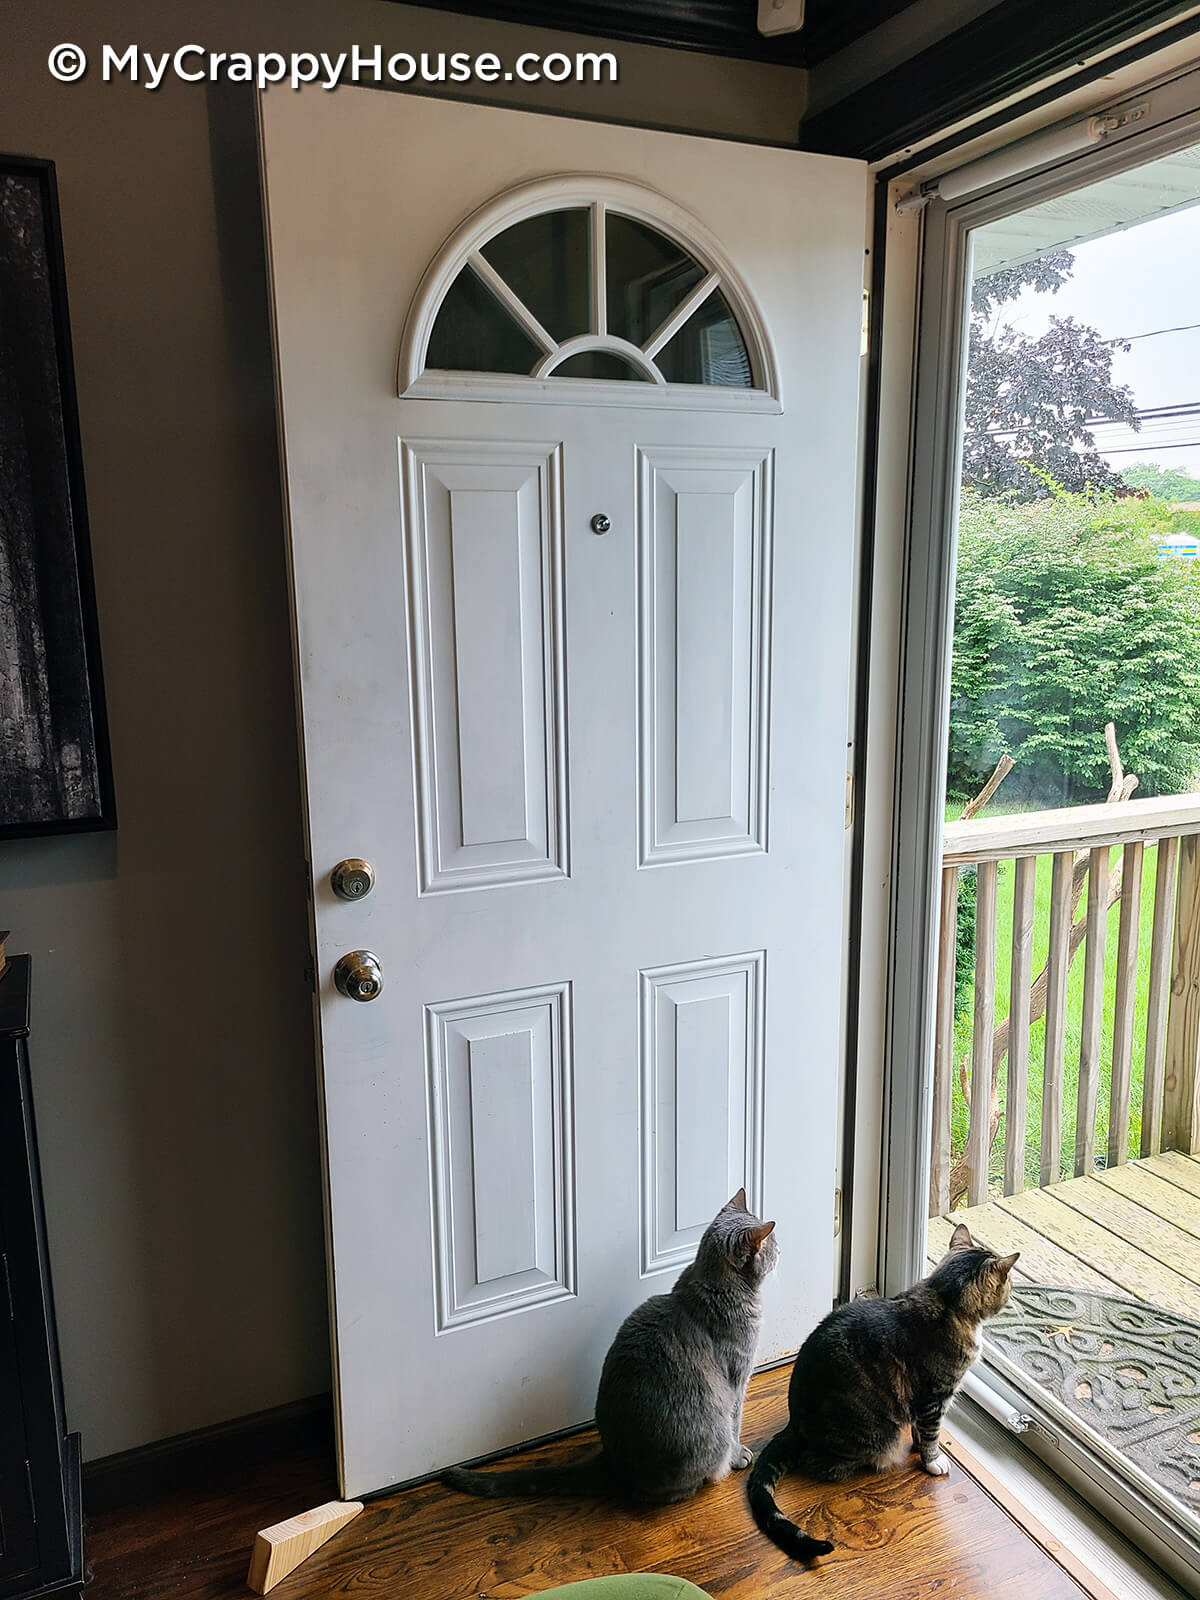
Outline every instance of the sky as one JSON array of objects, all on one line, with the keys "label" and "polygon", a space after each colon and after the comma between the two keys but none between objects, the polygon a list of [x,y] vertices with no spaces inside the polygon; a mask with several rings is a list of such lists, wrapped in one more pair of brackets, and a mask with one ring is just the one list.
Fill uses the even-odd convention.
[{"label": "sky", "polygon": [[[1000,320],[1034,337],[1047,329],[1049,316],[1073,317],[1096,328],[1105,338],[1134,337],[1130,350],[1114,354],[1113,379],[1130,386],[1139,409],[1200,402],[1200,204],[1073,247],[1074,275],[1053,295],[1025,293],[1001,309]],[[1119,425],[1095,428],[1096,447],[1117,471],[1142,461],[1154,461],[1200,478],[1200,410],[1197,415],[1179,419],[1146,419],[1139,434]]]}]

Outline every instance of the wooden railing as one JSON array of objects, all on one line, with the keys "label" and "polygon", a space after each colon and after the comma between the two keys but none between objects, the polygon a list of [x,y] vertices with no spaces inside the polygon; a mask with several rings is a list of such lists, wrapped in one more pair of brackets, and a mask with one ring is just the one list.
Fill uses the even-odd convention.
[{"label": "wooden railing", "polygon": [[[1108,1139],[1101,1161],[1111,1167],[1129,1158],[1141,914],[1146,846],[1157,846],[1145,1021],[1140,1156],[1171,1150],[1200,1151],[1200,794],[1134,800],[949,823],[944,832],[935,1046],[930,1215],[943,1215],[963,1199],[972,1206],[988,1200],[991,1151],[1004,1110],[1003,1194],[1020,1193],[1026,1185],[1026,1143],[1030,1118],[1040,1115],[1040,1187],[1061,1179],[1069,971],[1081,945],[1084,965],[1073,1171],[1078,1176],[1091,1172],[1097,1160],[1096,1135],[1105,999],[1105,946],[1109,909],[1120,905],[1113,1003]],[[968,1073],[969,1128],[964,1149],[954,1155],[951,1140],[955,1062],[955,954],[960,872],[973,865],[977,875],[973,1021]],[[1014,861],[1011,950],[999,956],[1010,964],[1010,1005],[1007,1017],[996,1019],[998,864]],[[1033,967],[1037,859],[1052,855],[1046,964],[1035,977]],[[1040,1107],[1028,1105],[1031,1026],[1045,1016],[1044,1061]],[[1087,910],[1075,915],[1086,882]],[[1122,847],[1115,870],[1109,864],[1114,846]]]}]

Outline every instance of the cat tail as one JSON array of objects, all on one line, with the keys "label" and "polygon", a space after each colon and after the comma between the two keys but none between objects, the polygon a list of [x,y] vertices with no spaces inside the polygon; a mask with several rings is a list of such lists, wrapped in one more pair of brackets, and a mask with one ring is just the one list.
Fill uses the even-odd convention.
[{"label": "cat tail", "polygon": [[451,1487],[479,1497],[524,1496],[583,1496],[604,1495],[612,1492],[612,1480],[604,1457],[601,1453],[582,1462],[561,1466],[550,1465],[491,1473],[482,1473],[459,1467],[449,1468],[441,1474],[441,1481]]},{"label": "cat tail", "polygon": [[793,1440],[790,1427],[786,1427],[771,1439],[759,1454],[750,1473],[747,1492],[750,1507],[755,1521],[760,1530],[796,1561],[807,1562],[818,1556],[830,1553],[834,1547],[829,1541],[813,1539],[779,1511],[773,1493],[776,1484],[793,1464]]}]

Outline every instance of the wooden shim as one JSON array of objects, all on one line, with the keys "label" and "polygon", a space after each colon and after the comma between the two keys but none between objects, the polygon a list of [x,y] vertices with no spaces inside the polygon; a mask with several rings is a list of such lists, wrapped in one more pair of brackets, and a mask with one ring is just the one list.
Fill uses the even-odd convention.
[{"label": "wooden shim", "polygon": [[1132,1080],[1132,1056],[1137,977],[1144,845],[1132,842],[1124,847],[1123,855],[1114,1012],[1107,1165],[1111,1167],[1123,1164],[1128,1157]]},{"label": "wooden shim", "polygon": [[958,889],[958,868],[947,868],[942,872],[937,977],[937,1002],[934,1063],[932,1147],[930,1182],[930,1214],[936,1216],[950,1210],[949,1178],[951,1158],[951,1138],[954,1026]]},{"label": "wooden shim", "polygon": [[1033,934],[1035,903],[1037,857],[1022,857],[1015,863],[1008,1033],[1008,1062],[1004,1164],[1004,1194],[1021,1192],[1025,1185],[1025,1159]]},{"label": "wooden shim", "polygon": [[1089,852],[1081,1039],[1077,1105],[1074,1170],[1076,1176],[1088,1175],[1094,1168],[1095,1134],[1098,1101],[1104,996],[1105,949],[1107,925],[1109,848],[1106,844]]},{"label": "wooden shim", "polygon": [[256,1537],[247,1580],[248,1586],[256,1593],[265,1594],[331,1538],[363,1510],[363,1502],[330,1502],[258,1532]]},{"label": "wooden shim", "polygon": [[975,971],[970,1119],[967,1146],[967,1157],[970,1170],[968,1196],[970,1205],[981,1204],[987,1197],[991,1133],[990,1124],[992,1105],[992,1059],[995,1024],[995,985],[998,867],[996,862],[984,862],[978,866],[975,939]]},{"label": "wooden shim", "polygon": [[1200,1047],[1200,847],[1194,835],[1181,839],[1165,1060],[1162,1129],[1162,1148],[1192,1153],[1197,1147],[1194,1096],[1200,1076],[1197,1072],[1197,1052]]},{"label": "wooden shim", "polygon": [[943,834],[943,865],[968,865],[986,859],[1002,859],[1069,849],[1091,849],[1105,845],[1154,840],[1200,832],[1200,796],[1191,794],[1062,808],[946,823]]},{"label": "wooden shim", "polygon": [[1176,837],[1159,842],[1157,852],[1144,1055],[1142,1121],[1140,1153],[1143,1157],[1156,1155],[1161,1148],[1163,1085],[1171,975],[1172,939],[1179,843]]},{"label": "wooden shim", "polygon": [[1053,859],[1045,1024],[1040,1183],[1043,1188],[1061,1180],[1062,1122],[1067,986],[1072,908],[1072,883],[1073,861],[1070,851],[1059,851]]}]

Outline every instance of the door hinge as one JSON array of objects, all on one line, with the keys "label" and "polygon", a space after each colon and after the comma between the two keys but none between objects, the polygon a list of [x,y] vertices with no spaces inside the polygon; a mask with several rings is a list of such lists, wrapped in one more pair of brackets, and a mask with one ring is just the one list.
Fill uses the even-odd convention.
[{"label": "door hinge", "polygon": [[33,1476],[30,1462],[27,1458],[24,1463],[25,1468],[26,1490],[31,1521],[36,1525],[37,1521],[37,1503],[34,1488]]},{"label": "door hinge", "polygon": [[860,357],[866,357],[869,351],[870,335],[870,290],[864,287],[862,294],[862,306],[860,340]]},{"label": "door hinge", "polygon": [[835,1189],[834,1198],[834,1237],[837,1238],[840,1234],[842,1226],[842,1191],[840,1187]]},{"label": "door hinge", "polygon": [[854,802],[855,788],[854,777],[853,773],[847,773],[845,783],[845,828],[850,829],[854,823]]},{"label": "door hinge", "polygon": [[11,1281],[7,1257],[5,1253],[0,1252],[0,1272],[3,1278],[4,1302],[7,1306],[9,1321],[15,1323],[15,1311],[13,1300]]}]

